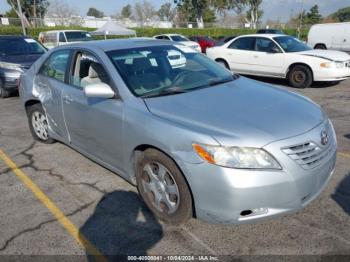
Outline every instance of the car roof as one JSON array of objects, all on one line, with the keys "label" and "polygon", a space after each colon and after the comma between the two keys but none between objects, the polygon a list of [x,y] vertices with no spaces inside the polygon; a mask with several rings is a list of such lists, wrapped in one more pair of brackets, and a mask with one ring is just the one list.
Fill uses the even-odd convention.
[{"label": "car roof", "polygon": [[159,40],[151,38],[130,38],[128,39],[122,39],[102,40],[98,40],[72,44],[64,45],[61,47],[57,47],[61,49],[62,49],[70,47],[81,48],[97,48],[101,49],[106,52],[116,50],[120,50],[133,48],[148,47],[166,45],[173,45],[173,43],[166,40]]},{"label": "car roof", "polygon": [[50,31],[44,31],[40,33],[51,33],[66,32],[88,32],[84,30],[52,30]]},{"label": "car roof", "polygon": [[28,36],[18,35],[0,35],[0,39],[30,39],[28,38],[32,39],[32,38]]},{"label": "car roof", "polygon": [[245,36],[252,37],[263,37],[272,38],[282,36],[287,36],[289,35],[279,34],[251,34],[247,35],[242,35],[238,37],[247,37]]}]

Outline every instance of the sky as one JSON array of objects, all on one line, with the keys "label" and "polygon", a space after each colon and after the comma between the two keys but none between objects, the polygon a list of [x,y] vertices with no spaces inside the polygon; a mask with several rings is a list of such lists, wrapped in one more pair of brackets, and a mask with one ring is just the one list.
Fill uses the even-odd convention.
[{"label": "sky", "polygon": [[[263,20],[272,19],[279,19],[283,22],[289,20],[290,16],[299,12],[302,8],[302,1],[304,2],[304,9],[309,10],[312,5],[317,4],[319,5],[321,14],[325,16],[343,7],[350,5],[350,0],[264,0],[262,6],[264,13]],[[115,15],[121,8],[127,4],[132,4],[136,1],[124,0],[69,0],[71,1],[66,0],[70,5],[78,10],[80,15],[85,15],[89,7],[94,7],[102,11],[108,15]],[[0,0],[0,13],[5,13],[10,7],[5,0]],[[157,8],[164,3],[171,2],[174,0],[149,0]]]}]

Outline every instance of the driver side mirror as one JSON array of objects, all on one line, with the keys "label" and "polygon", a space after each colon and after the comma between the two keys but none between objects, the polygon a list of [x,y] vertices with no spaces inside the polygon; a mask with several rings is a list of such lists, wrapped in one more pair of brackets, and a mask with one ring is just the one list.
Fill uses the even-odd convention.
[{"label": "driver side mirror", "polygon": [[86,97],[91,98],[103,98],[108,99],[113,98],[115,97],[115,93],[110,86],[105,83],[101,82],[99,83],[91,84],[84,87],[84,92]]},{"label": "driver side mirror", "polygon": [[280,53],[280,49],[276,46],[273,46],[269,51],[268,53],[274,53],[272,54],[279,53]]}]

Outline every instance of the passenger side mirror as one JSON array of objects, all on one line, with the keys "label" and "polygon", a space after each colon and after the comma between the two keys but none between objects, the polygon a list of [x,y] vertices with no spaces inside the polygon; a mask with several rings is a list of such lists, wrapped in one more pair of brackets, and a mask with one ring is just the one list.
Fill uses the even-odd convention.
[{"label": "passenger side mirror", "polygon": [[115,93],[110,86],[102,82],[99,83],[91,84],[90,84],[84,87],[84,92],[86,97],[93,98],[103,98],[108,99],[113,98],[115,97]]}]

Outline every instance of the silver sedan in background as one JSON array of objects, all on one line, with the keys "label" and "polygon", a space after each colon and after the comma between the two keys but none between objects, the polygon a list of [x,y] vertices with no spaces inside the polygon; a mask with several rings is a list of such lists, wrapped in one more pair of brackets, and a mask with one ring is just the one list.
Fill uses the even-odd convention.
[{"label": "silver sedan in background", "polygon": [[188,47],[167,41],[144,39],[100,41],[69,45],[51,50],[38,61],[21,78],[20,95],[28,117],[30,130],[35,139],[44,143],[63,142],[137,186],[139,193],[149,208],[163,221],[176,225],[184,223],[193,216],[211,223],[240,224],[295,212],[315,199],[328,182],[334,169],[336,157],[336,138],[332,124],[319,106],[303,96],[233,74],[210,59]]}]

